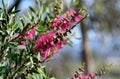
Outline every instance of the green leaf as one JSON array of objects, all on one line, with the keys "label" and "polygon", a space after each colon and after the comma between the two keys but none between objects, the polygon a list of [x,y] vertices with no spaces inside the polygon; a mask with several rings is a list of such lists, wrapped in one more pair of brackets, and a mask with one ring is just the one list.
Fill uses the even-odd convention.
[{"label": "green leaf", "polygon": [[3,30],[2,32],[0,29],[0,32],[3,36],[5,34]]},{"label": "green leaf", "polygon": [[9,15],[15,14],[19,12],[20,12],[20,10],[16,10],[11,12],[10,11]]},{"label": "green leaf", "polygon": [[19,28],[18,22],[17,24],[16,22],[13,26],[13,29],[14,31]]},{"label": "green leaf", "polygon": [[80,5],[80,1],[79,0],[75,2],[74,5],[75,6],[79,6]]},{"label": "green leaf", "polygon": [[41,57],[39,52],[37,56],[37,57],[40,62]]},{"label": "green leaf", "polygon": [[11,59],[13,60],[11,61],[18,61],[16,59],[18,58],[19,54],[15,53],[10,53],[12,54],[8,54],[6,57],[6,58]]},{"label": "green leaf", "polygon": [[46,9],[49,14],[48,8],[49,9],[50,4],[46,4],[43,9],[43,13],[44,11],[45,13]]},{"label": "green leaf", "polygon": [[67,44],[71,47],[73,47],[72,44],[72,42],[70,42]]},{"label": "green leaf", "polygon": [[40,33],[41,33],[45,32],[45,28],[41,26],[40,26],[35,30],[38,31]]},{"label": "green leaf", "polygon": [[39,63],[39,62],[37,58],[38,57],[33,56],[33,60],[35,63]]},{"label": "green leaf", "polygon": [[32,64],[32,68],[33,66],[33,62],[34,64],[33,60],[32,56],[31,58],[30,56],[30,60]]},{"label": "green leaf", "polygon": [[26,68],[26,66],[25,66],[21,68],[20,67],[19,72],[23,72]]},{"label": "green leaf", "polygon": [[5,66],[0,66],[0,71],[2,71],[4,67]]},{"label": "green leaf", "polygon": [[[12,15],[11,17],[10,15],[9,23],[8,24],[10,29],[14,24],[16,22],[13,22],[14,15]],[[12,24],[12,25],[11,26],[11,24]]]},{"label": "green leaf", "polygon": [[23,28],[22,33],[24,33],[29,29],[30,23],[27,23],[29,24],[25,24],[27,25]]},{"label": "green leaf", "polygon": [[14,58],[18,57],[19,54],[11,53],[13,54],[9,54],[5,57],[10,58]]},{"label": "green leaf", "polygon": [[5,31],[8,33],[6,34],[10,34],[11,32],[11,30],[9,29]]},{"label": "green leaf", "polygon": [[32,69],[31,72],[38,74],[40,74],[35,70],[37,69]]},{"label": "green leaf", "polygon": [[28,17],[31,21],[32,17],[31,15],[30,12],[27,12],[28,16]]},{"label": "green leaf", "polygon": [[21,19],[20,17],[20,20],[22,24],[23,27],[25,24],[22,17]]},{"label": "green leaf", "polygon": [[0,18],[0,21],[6,21],[6,19],[4,18]]},{"label": "green leaf", "polygon": [[19,49],[26,49],[26,46],[20,45],[16,47]]},{"label": "green leaf", "polygon": [[3,9],[4,8],[6,7],[4,1],[5,0],[2,0]]},{"label": "green leaf", "polygon": [[31,12],[35,13],[35,10],[31,7],[29,7],[29,8]]},{"label": "green leaf", "polygon": [[40,69],[38,70],[37,71],[37,72],[45,77],[46,77],[46,76],[42,70]]},{"label": "green leaf", "polygon": [[15,49],[16,48],[18,44],[14,42],[10,42],[10,47],[11,47]]}]

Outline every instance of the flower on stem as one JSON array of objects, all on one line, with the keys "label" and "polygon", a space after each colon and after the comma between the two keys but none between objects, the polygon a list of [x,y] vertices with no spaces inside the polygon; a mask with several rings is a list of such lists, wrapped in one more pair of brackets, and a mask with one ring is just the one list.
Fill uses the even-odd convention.
[{"label": "flower on stem", "polygon": [[90,79],[90,77],[86,75],[84,75],[79,78],[80,79]]},{"label": "flower on stem", "polygon": [[102,75],[107,71],[109,70],[109,66],[110,68],[112,64],[109,65],[105,67],[102,67],[98,72],[94,73],[90,73],[86,75],[84,73],[85,71],[83,66],[80,68],[78,69],[80,70],[76,71],[72,79],[97,79],[97,77]]},{"label": "flower on stem", "polygon": [[35,34],[35,27],[34,27],[27,32],[29,33],[23,34],[24,37],[30,40],[32,40],[34,38]]},{"label": "flower on stem", "polygon": [[93,74],[91,73],[87,75],[81,75],[77,77],[75,76],[71,79],[96,79],[96,74]]},{"label": "flower on stem", "polygon": [[74,22],[76,22],[76,23],[80,21],[83,17],[84,16],[78,15],[74,17]]},{"label": "flower on stem", "polygon": [[56,17],[54,20],[53,25],[51,27],[52,29],[50,30],[53,30],[53,28],[56,28],[62,31],[65,31],[70,29],[71,27],[71,21],[68,19],[66,14],[61,15],[60,17]]},{"label": "flower on stem", "polygon": [[83,17],[80,13],[81,12],[76,12],[75,10],[71,9],[70,10],[63,14],[59,17],[56,17],[53,21],[53,25],[51,26],[51,30],[55,30],[58,29],[64,32],[67,30],[69,30],[72,26],[73,23],[78,23],[81,19],[82,21]]},{"label": "flower on stem", "polygon": [[34,26],[29,30],[28,31],[27,33],[23,34],[23,38],[24,37],[30,40],[34,40],[33,39],[35,35],[35,31],[37,27],[36,25]]},{"label": "flower on stem", "polygon": [[71,79],[91,79],[89,76],[85,75],[78,77],[74,77]]},{"label": "flower on stem", "polygon": [[75,10],[71,9],[70,10],[68,13],[71,14],[69,15],[74,17],[77,12]]},{"label": "flower on stem", "polygon": [[[35,35],[35,31],[37,27],[37,25],[33,26],[30,30],[29,29],[27,33],[21,35],[19,39],[26,39],[33,40],[33,39]],[[26,45],[27,43],[27,41],[23,41],[19,43],[21,44],[19,45]]]},{"label": "flower on stem", "polygon": [[72,22],[74,23],[75,22],[76,23],[83,19],[83,17],[80,12],[76,12],[75,10],[71,9],[69,12],[69,13],[72,18]]},{"label": "flower on stem", "polygon": [[66,44],[65,40],[63,39],[62,34],[54,31],[50,31],[49,33],[43,35],[36,40],[35,46],[35,50],[39,51],[41,54],[41,60],[43,61],[47,59],[56,52],[60,49],[61,49],[64,44]]},{"label": "flower on stem", "polygon": [[52,22],[50,21],[47,22],[53,23],[52,24],[50,28],[50,32],[47,32],[49,33],[43,35],[36,40],[35,46],[35,50],[40,52],[41,53],[41,57],[42,61],[46,60],[47,59],[61,48],[62,48],[63,45],[67,44],[67,42],[64,38],[67,34],[68,31],[69,33],[72,27],[72,25],[76,23],[76,24],[83,19],[83,17],[80,13],[75,11],[76,10],[71,9],[71,10],[63,14],[59,17],[55,17]]}]

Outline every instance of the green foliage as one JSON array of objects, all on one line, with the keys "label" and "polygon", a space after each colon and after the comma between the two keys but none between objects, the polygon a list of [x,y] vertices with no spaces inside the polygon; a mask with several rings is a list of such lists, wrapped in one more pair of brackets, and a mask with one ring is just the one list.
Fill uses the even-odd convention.
[{"label": "green foliage", "polygon": [[[22,34],[26,33],[29,29],[30,29],[36,24],[38,24],[37,32],[40,34],[41,34],[48,30],[46,29],[48,28],[46,24],[46,20],[51,18],[48,15],[44,17],[44,15],[43,15],[46,11],[49,12],[48,9],[50,8],[48,8],[50,4],[45,5],[45,8],[44,5],[45,3],[40,4],[42,3],[37,2],[39,8],[40,7],[42,6],[41,11],[36,11],[31,7],[30,6],[30,11],[28,13],[28,17],[24,17],[29,19],[28,20],[29,23],[25,23],[25,22],[24,18],[16,19],[16,14],[21,10],[15,10],[15,7],[11,12],[7,13],[6,8],[6,6],[3,0],[2,0],[3,8],[0,8],[0,77],[4,79],[9,78],[7,79],[20,78],[18,77],[29,79],[53,79],[48,77],[47,73],[45,73],[44,69],[45,69],[42,65],[41,58],[40,60],[40,55],[39,53],[37,57],[33,48],[35,42],[33,38],[33,41],[32,41],[28,39],[23,39],[19,40]],[[19,44],[19,43],[23,41],[26,41],[30,44],[24,46]],[[42,2],[44,2],[43,0]]]},{"label": "green foliage", "polygon": [[[40,0],[42,1],[36,0],[36,3],[39,10],[37,12],[34,8],[30,7],[29,11],[27,12],[27,16],[24,16],[19,19],[16,19],[16,14],[21,10],[15,10],[15,8],[13,8],[13,10],[11,12],[7,13],[6,5],[5,5],[3,0],[2,0],[3,8],[0,9],[0,77],[4,79],[12,79],[16,78],[29,79],[54,79],[53,77],[51,78],[49,77],[49,73],[48,75],[45,68],[43,65],[44,61],[41,61],[40,53],[37,53],[34,49],[35,42],[36,38],[43,34],[48,32],[50,28],[51,24],[46,21],[53,20],[55,20],[52,18],[54,18],[62,13],[63,13],[63,9],[60,1],[59,3],[57,0],[54,2],[47,3],[46,0]],[[37,27],[35,37],[31,40],[24,37],[24,34],[28,33],[28,31],[35,27],[36,25]],[[26,43],[25,45],[21,45],[22,42]],[[56,7],[60,9],[56,10]],[[71,46],[71,42],[69,45]],[[54,6],[52,5],[55,4]],[[27,18],[27,22],[26,20]]]}]

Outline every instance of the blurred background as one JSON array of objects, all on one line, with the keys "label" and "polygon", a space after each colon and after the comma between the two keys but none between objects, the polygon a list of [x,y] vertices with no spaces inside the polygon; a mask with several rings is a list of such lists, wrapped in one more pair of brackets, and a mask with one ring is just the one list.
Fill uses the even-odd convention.
[{"label": "blurred background", "polygon": [[[64,4],[65,10],[67,10],[71,8],[78,10],[78,8],[86,7],[87,10],[89,14],[89,16],[85,21],[78,25],[77,26],[77,27],[73,29],[71,35],[70,33],[72,43],[73,43],[72,47],[71,47],[67,45],[63,47],[64,48],[59,51],[59,55],[58,55],[51,61],[47,63],[48,73],[51,75],[56,77],[56,79],[69,79],[73,76],[75,71],[81,66],[83,62],[86,63],[87,66],[85,67],[86,71],[86,73],[91,72],[96,72],[100,67],[108,65],[113,64],[109,71],[104,75],[98,78],[99,79],[120,79],[120,62],[119,64],[120,58],[120,30],[120,0],[64,0]],[[15,7],[21,10],[17,15],[18,18],[26,14],[30,6],[35,8],[36,7],[35,0],[4,0],[7,5],[8,3],[8,12]],[[0,7],[2,7],[2,0],[0,0]],[[53,0],[49,0],[46,2],[55,1]],[[39,11],[37,8],[35,9]],[[75,1],[75,5],[74,3]]]}]

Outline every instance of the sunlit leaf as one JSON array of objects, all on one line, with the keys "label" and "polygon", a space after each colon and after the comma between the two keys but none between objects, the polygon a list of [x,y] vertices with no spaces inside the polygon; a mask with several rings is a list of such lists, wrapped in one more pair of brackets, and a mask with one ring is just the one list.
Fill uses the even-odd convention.
[{"label": "sunlit leaf", "polygon": [[11,12],[10,11],[9,15],[15,14],[19,12],[20,12],[20,10],[16,10]]}]

